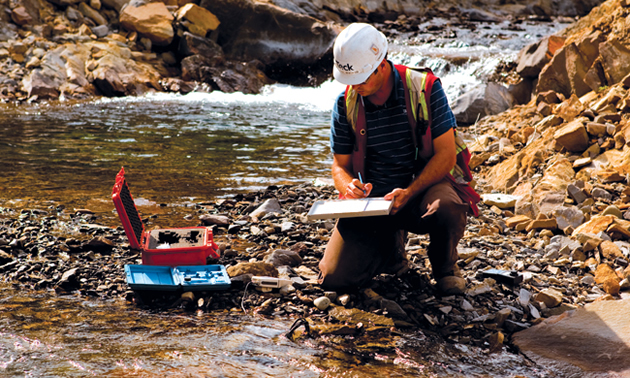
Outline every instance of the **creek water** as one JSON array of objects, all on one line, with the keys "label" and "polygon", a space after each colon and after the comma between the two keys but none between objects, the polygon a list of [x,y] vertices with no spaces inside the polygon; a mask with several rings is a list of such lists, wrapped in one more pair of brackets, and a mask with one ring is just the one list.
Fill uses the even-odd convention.
[{"label": "creek water", "polygon": [[[160,227],[184,227],[198,224],[191,205],[273,185],[310,181],[330,176],[329,119],[333,100],[344,88],[331,80],[316,88],[298,88],[280,85],[268,86],[258,95],[193,92],[186,95],[152,94],[137,98],[102,99],[87,101],[61,101],[33,104],[0,104],[0,208],[41,208],[64,206],[71,211],[86,208],[94,211],[102,224],[114,227],[120,225],[110,197],[116,173],[123,167],[141,215],[159,215]],[[489,355],[483,349],[430,342],[420,329],[377,340],[336,338],[293,342],[284,337],[293,320],[252,317],[236,310],[220,314],[141,311],[125,302],[90,300],[73,296],[55,296],[45,292],[23,293],[4,286],[0,292],[0,377],[147,376],[270,377],[466,376],[471,375],[512,376],[518,372],[532,377],[541,374],[519,356],[505,352]],[[522,22],[515,28],[506,23],[476,25],[475,30],[451,27],[445,20],[432,20],[448,32],[399,35],[391,41],[390,58],[396,62],[429,66],[441,77],[450,101],[488,77],[501,60],[511,60],[523,46],[567,26],[561,23]]]}]

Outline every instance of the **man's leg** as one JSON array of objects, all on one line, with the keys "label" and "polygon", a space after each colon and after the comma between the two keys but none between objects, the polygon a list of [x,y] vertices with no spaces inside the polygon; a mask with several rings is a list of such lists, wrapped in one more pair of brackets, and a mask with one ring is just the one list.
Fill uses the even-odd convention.
[{"label": "man's leg", "polygon": [[469,206],[461,200],[449,181],[445,180],[429,188],[422,196],[417,205],[404,210],[405,217],[409,222],[406,227],[409,231],[420,234],[427,233],[431,236],[428,250],[428,254],[432,267],[433,276],[438,282],[441,278],[460,275],[456,263],[458,259],[457,245],[464,233],[466,224],[466,217]]},{"label": "man's leg", "polygon": [[320,271],[320,285],[326,289],[337,289],[360,286],[367,282],[387,264],[393,260],[396,238],[400,233],[388,226],[392,222],[388,221],[389,217],[366,217],[362,218],[345,218],[339,220],[328,243],[323,257],[319,265]]},{"label": "man's leg", "polygon": [[394,245],[392,249],[392,255],[390,259],[386,261],[384,261],[382,266],[376,273],[381,273],[392,274],[398,276],[402,275],[410,269],[409,262],[406,250],[407,235],[407,231],[401,228],[402,229],[397,230],[394,236]]}]

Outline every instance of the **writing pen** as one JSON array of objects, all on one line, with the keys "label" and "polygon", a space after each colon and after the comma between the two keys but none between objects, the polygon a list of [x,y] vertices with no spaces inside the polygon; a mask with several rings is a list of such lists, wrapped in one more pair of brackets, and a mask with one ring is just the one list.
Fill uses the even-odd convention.
[{"label": "writing pen", "polygon": [[[362,185],[363,187],[364,183],[362,179],[361,173],[359,171],[358,175],[360,182]],[[365,189],[362,189],[365,196],[366,192]]]}]

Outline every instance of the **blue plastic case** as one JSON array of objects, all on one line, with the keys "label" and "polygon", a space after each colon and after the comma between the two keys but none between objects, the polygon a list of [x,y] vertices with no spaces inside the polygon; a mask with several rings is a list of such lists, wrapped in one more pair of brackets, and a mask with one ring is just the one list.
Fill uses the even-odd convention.
[{"label": "blue plastic case", "polygon": [[125,265],[125,269],[127,284],[134,290],[154,290],[175,291],[182,289],[185,291],[199,291],[224,290],[230,288],[231,282],[224,266],[220,265],[179,266],[175,267],[148,265]]}]

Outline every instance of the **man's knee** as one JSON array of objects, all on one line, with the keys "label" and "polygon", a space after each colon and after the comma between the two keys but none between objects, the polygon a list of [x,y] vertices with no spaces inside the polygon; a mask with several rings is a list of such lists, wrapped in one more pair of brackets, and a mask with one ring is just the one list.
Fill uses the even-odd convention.
[{"label": "man's knee", "polygon": [[459,196],[448,182],[442,182],[429,189],[423,198],[422,205],[424,213],[423,216],[429,218],[432,225],[443,227],[445,226],[450,227],[461,228],[465,227],[467,214],[469,207]]},{"label": "man's knee", "polygon": [[346,271],[337,266],[332,269],[323,262],[322,260],[319,265],[320,271],[318,281],[322,289],[327,290],[338,290],[358,287],[364,284],[369,275],[362,271],[361,272],[357,271],[356,272]]},{"label": "man's knee", "polygon": [[319,283],[322,288],[328,289],[332,289],[337,288],[340,284],[340,274],[338,273],[339,269],[337,264],[335,264],[325,255],[323,259],[319,263],[319,269],[320,271],[318,279]]},{"label": "man's knee", "polygon": [[319,282],[323,288],[334,290],[345,288],[361,286],[371,279],[376,272],[394,251],[394,233],[383,230],[375,231],[376,227],[365,220],[353,221],[348,218],[346,222],[339,221],[330,238],[322,259],[319,264],[320,271]]},{"label": "man's knee", "polygon": [[343,288],[345,284],[341,276],[335,272],[328,272],[324,266],[323,268],[320,262],[320,271],[318,281],[322,289],[327,290],[337,290]]},{"label": "man's knee", "polygon": [[435,216],[440,224],[455,225],[465,226],[468,208],[468,205],[460,202],[448,201],[441,201],[440,206]]}]

